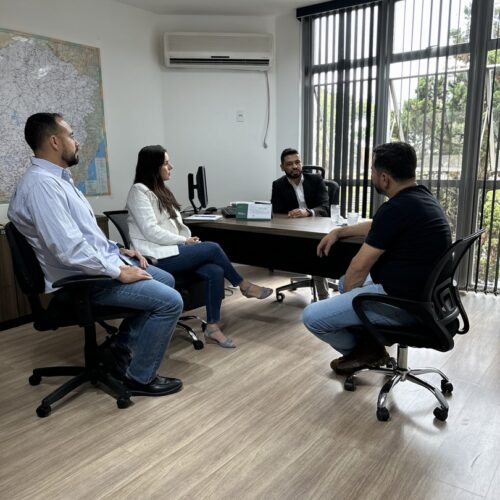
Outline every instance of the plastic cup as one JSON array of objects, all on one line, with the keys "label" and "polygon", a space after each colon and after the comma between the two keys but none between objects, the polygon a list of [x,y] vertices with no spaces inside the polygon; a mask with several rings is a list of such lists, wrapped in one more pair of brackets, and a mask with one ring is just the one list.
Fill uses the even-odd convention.
[{"label": "plastic cup", "polygon": [[332,204],[330,207],[330,214],[331,222],[335,224],[337,224],[339,223],[340,215],[340,207],[341,206]]},{"label": "plastic cup", "polygon": [[347,215],[347,224],[349,225],[353,225],[357,223],[358,223],[359,218],[359,214],[356,212],[349,212]]}]

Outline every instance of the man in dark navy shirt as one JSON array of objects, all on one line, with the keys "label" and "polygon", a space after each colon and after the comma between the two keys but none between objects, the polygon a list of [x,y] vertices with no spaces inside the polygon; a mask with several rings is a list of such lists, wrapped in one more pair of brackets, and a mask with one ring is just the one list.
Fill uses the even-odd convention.
[{"label": "man in dark navy shirt", "polygon": [[[322,239],[317,248],[318,256],[327,255],[335,242],[342,238],[358,235],[365,236],[365,242],[351,263],[340,283],[341,295],[308,306],[304,313],[304,324],[314,334],[344,355],[332,361],[331,366],[338,374],[349,374],[363,367],[382,364],[387,361],[388,355],[384,347],[366,334],[359,339],[347,329],[361,323],[352,306],[352,298],[361,293],[371,293],[388,294],[406,298],[418,298],[436,261],[451,243],[451,232],[443,210],[434,196],[423,186],[417,185],[415,176],[416,164],[416,155],[413,147],[405,143],[387,143],[374,148],[372,163],[372,182],[377,192],[386,195],[389,199],[378,210],[372,220],[350,226],[334,229]],[[394,325],[414,320],[401,312],[379,305],[368,315],[375,322]]]}]

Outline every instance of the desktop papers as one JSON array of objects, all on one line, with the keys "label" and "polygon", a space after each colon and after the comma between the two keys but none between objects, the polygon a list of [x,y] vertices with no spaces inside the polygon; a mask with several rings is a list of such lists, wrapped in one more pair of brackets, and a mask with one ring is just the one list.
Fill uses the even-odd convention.
[{"label": "desktop papers", "polygon": [[194,214],[190,216],[185,218],[184,220],[197,221],[214,221],[222,219],[222,215],[210,214]]}]

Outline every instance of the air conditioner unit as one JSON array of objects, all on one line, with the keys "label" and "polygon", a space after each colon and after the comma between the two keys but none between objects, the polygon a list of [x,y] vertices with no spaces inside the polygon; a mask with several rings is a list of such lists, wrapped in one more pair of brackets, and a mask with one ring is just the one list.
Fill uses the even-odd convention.
[{"label": "air conditioner unit", "polygon": [[223,33],[204,33],[177,32],[164,34],[164,45],[165,65],[170,68],[201,68],[251,70],[265,71],[270,68],[273,56],[273,38],[271,34],[245,34]]}]

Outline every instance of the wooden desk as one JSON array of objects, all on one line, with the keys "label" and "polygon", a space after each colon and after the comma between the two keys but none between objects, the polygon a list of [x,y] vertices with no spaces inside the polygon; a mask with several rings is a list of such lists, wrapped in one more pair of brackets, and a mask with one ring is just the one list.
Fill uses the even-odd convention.
[{"label": "wooden desk", "polygon": [[223,219],[216,221],[184,221],[190,228],[194,236],[198,236],[201,240],[217,242],[221,245],[232,262],[303,274],[311,274],[325,277],[338,278],[345,272],[352,258],[362,245],[363,238],[349,238],[336,243],[327,257],[320,258],[316,256],[316,248],[321,238],[333,228],[330,218],[315,217],[291,219],[284,215],[275,215],[271,221],[244,221],[233,219]]}]

